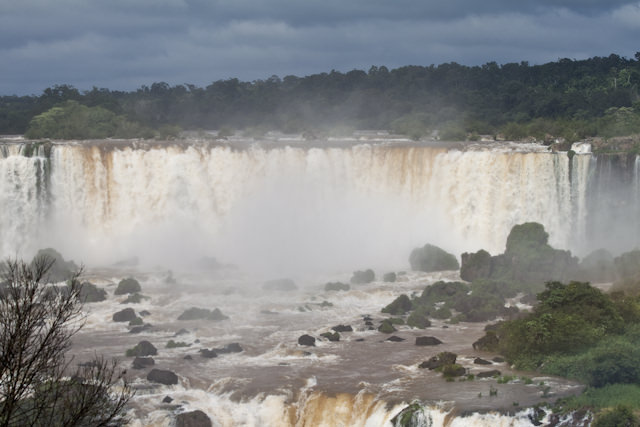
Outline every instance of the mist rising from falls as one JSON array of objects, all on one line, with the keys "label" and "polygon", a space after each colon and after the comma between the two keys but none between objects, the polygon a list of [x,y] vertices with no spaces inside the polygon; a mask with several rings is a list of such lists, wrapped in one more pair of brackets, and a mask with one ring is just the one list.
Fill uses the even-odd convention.
[{"label": "mist rising from falls", "polygon": [[591,155],[575,155],[571,170],[567,153],[552,153],[536,147],[524,152],[508,147],[456,150],[417,145],[401,146],[366,144],[341,147],[283,147],[261,148],[258,144],[241,149],[198,143],[160,144],[136,148],[134,144],[111,145],[107,143],[54,144],[47,160],[41,152],[30,158],[19,155],[19,145],[6,145],[0,160],[0,200],[4,209],[0,212],[1,255],[32,254],[38,247],[55,246],[68,257],[91,264],[110,262],[135,255],[148,262],[172,265],[189,262],[206,255],[275,275],[301,271],[351,270],[357,268],[404,268],[411,248],[430,242],[456,253],[484,248],[493,253],[502,252],[510,227],[529,220],[543,223],[550,235],[551,244],[564,248],[576,248],[587,227],[587,192]]}]

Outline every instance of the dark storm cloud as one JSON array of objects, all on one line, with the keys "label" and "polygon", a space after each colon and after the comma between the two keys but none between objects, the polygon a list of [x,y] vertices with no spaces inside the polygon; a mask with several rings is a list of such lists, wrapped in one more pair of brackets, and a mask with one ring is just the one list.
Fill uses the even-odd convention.
[{"label": "dark storm cloud", "polygon": [[250,80],[277,75],[303,75],[332,70],[368,69],[372,65],[400,66],[410,64],[426,65],[453,61],[465,64],[500,63],[526,61],[538,63],[565,57],[577,59],[614,53],[632,57],[637,49],[636,42],[640,35],[640,3],[636,1],[544,0],[533,2],[454,0],[442,1],[390,0],[108,0],[9,0],[0,4],[0,94],[38,93],[50,85],[68,83],[85,90],[94,86],[129,90],[157,81],[206,85],[215,80],[233,77]]}]

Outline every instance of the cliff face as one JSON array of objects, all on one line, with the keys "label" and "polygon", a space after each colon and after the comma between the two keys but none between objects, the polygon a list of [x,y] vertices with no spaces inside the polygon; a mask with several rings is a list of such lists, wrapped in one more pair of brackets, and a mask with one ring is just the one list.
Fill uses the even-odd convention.
[{"label": "cliff face", "polygon": [[[586,231],[595,227],[604,228],[606,215],[591,215],[609,206],[627,206],[638,191],[630,179],[637,179],[637,167],[628,162],[625,167],[584,154],[570,160],[566,153],[553,153],[540,146],[508,144],[447,148],[415,145],[368,144],[264,147],[259,144],[246,144],[239,149],[193,141],[142,146],[133,142],[105,143],[57,143],[46,153],[37,151],[27,158],[22,144],[5,144],[0,159],[0,200],[4,209],[0,214],[1,256],[34,252],[38,247],[55,246],[76,258],[89,261],[127,256],[134,252],[160,252],[163,245],[178,253],[225,253],[232,259],[272,252],[275,244],[284,255],[268,262],[301,263],[314,258],[336,264],[347,253],[362,252],[362,262],[394,262],[388,254],[398,253],[397,262],[404,262],[411,248],[428,241],[455,253],[483,248],[493,253],[503,252],[507,232],[516,224],[531,221],[543,223],[554,247],[577,249],[594,243],[603,233]],[[604,177],[625,170],[623,180]],[[618,220],[625,223],[629,214],[625,212]]]}]

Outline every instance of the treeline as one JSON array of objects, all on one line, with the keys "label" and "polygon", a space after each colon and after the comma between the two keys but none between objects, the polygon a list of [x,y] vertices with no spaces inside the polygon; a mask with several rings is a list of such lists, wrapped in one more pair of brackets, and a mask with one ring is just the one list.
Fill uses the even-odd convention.
[{"label": "treeline", "polygon": [[188,84],[174,86],[160,82],[128,92],[97,88],[82,92],[71,86],[61,85],[45,89],[40,96],[0,96],[0,134],[26,133],[33,118],[71,100],[90,108],[100,107],[102,117],[107,111],[120,118],[107,117],[111,121],[125,121],[128,126],[110,126],[124,134],[150,135],[162,126],[176,126],[185,130],[210,129],[241,129],[256,137],[272,129],[290,133],[305,132],[316,133],[346,132],[356,129],[389,129],[416,139],[430,135],[437,130],[443,139],[473,139],[481,135],[503,135],[509,139],[563,137],[570,141],[590,136],[614,136],[640,132],[640,106],[638,92],[640,80],[640,52],[632,59],[615,55],[579,60],[563,59],[542,65],[531,66],[526,62],[499,65],[494,62],[471,67],[454,63],[426,66],[407,66],[391,70],[383,66],[343,73],[335,71],[302,77],[290,76],[245,82],[235,79],[217,81],[203,88]]}]

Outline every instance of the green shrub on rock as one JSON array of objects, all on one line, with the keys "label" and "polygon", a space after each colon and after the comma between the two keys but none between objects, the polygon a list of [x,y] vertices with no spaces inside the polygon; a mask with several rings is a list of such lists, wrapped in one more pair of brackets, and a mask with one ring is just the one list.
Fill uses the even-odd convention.
[{"label": "green shrub on rock", "polygon": [[402,315],[406,313],[412,309],[412,302],[406,294],[403,294],[398,297],[391,303],[382,309],[382,313],[387,313],[393,315]]}]

